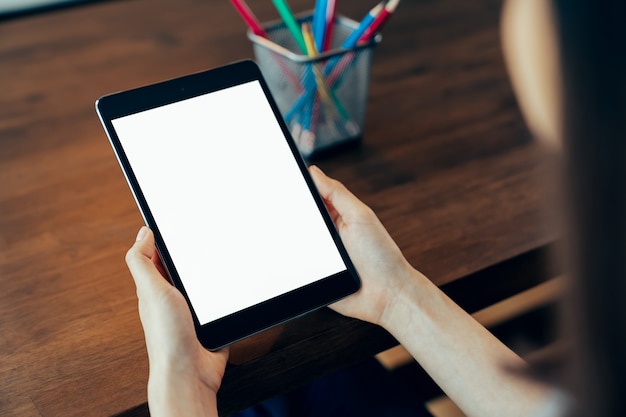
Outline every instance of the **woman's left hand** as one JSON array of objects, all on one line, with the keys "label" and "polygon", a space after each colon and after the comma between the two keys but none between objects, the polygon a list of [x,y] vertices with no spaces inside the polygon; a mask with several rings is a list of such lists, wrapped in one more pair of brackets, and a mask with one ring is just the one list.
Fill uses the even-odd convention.
[{"label": "woman's left hand", "polygon": [[156,250],[152,231],[144,225],[139,232],[136,241],[126,254],[126,261],[134,279],[137,290],[139,314],[144,331],[150,366],[150,373],[148,385],[148,401],[152,417],[175,415],[198,416],[217,415],[216,396],[224,374],[229,351],[209,352],[198,342],[189,308],[182,294],[167,281]]}]

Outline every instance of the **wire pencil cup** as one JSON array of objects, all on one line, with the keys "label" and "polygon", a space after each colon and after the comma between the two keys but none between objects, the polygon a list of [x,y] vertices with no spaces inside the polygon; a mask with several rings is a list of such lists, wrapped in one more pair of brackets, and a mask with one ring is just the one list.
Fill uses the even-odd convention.
[{"label": "wire pencil cup", "polygon": [[[359,24],[344,17],[335,18],[333,29],[333,37],[330,50],[315,56],[309,56],[298,53],[299,49],[292,35],[282,21],[271,22],[263,27],[269,38],[260,37],[248,31],[248,36],[252,43],[257,62],[302,155],[306,158],[311,158],[339,147],[355,143],[361,140],[368,93],[370,67],[373,48],[382,38],[378,34],[371,42],[349,49],[341,49],[340,45]],[[299,23],[311,22],[311,15],[307,14],[299,19]]]}]

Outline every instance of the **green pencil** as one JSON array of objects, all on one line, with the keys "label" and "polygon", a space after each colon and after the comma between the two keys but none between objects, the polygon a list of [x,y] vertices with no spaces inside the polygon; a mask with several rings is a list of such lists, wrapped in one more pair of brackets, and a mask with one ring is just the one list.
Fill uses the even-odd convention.
[{"label": "green pencil", "polygon": [[288,5],[285,0],[272,0],[275,6],[295,40],[302,53],[307,54],[307,50],[306,45],[299,26],[290,9]]}]

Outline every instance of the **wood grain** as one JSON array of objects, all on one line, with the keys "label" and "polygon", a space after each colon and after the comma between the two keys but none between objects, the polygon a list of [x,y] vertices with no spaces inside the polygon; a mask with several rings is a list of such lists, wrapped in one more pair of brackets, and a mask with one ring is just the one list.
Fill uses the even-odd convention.
[{"label": "wood grain", "polygon": [[[0,22],[0,375],[0,416],[104,416],[130,409],[145,413],[147,359],[136,307],[134,288],[122,258],[142,221],[94,111],[94,100],[102,95],[253,57],[243,24],[227,1],[175,0],[136,0],[103,2]],[[470,310],[495,302],[553,274],[546,261],[547,245],[557,237],[544,209],[541,179],[545,174],[544,153],[532,140],[521,119],[505,73],[498,40],[499,1],[491,0],[405,0],[388,26],[374,56],[363,145],[316,162],[329,174],[341,180],[376,211],[410,261]],[[239,409],[299,383],[379,351],[395,343],[384,331],[322,310],[284,326],[270,339],[271,351],[263,355],[251,342],[240,350],[240,365],[229,368],[219,402],[224,412]],[[372,6],[364,2],[339,2],[342,14],[358,19]],[[270,2],[250,2],[262,21],[277,18]],[[311,1],[290,1],[295,11],[311,8]]]}]

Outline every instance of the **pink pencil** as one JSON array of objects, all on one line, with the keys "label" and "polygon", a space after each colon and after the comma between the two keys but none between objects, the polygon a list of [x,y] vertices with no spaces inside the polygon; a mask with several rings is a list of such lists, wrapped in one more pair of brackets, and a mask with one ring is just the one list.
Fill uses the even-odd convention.
[{"label": "pink pencil", "polygon": [[256,18],[250,9],[247,5],[244,0],[231,0],[231,2],[238,12],[249,27],[252,32],[258,36],[268,38],[267,34],[260,25]]},{"label": "pink pencil", "polygon": [[324,43],[322,51],[327,51],[331,48],[332,42],[332,36],[335,14],[336,0],[327,0],[326,17],[326,23]]},{"label": "pink pencil", "polygon": [[[261,26],[251,10],[247,5],[244,0],[231,0],[231,2],[250,29],[254,34],[263,38],[268,39],[269,37],[265,30]],[[270,52],[280,67],[283,73],[289,80],[296,91],[300,92],[302,91],[302,87],[298,79],[293,75],[291,71],[286,65],[281,57],[276,55],[272,50]]]},{"label": "pink pencil", "polygon": [[359,43],[365,43],[371,40],[380,30],[383,26],[388,20],[391,15],[395,10],[399,4],[399,0],[389,0],[383,9],[376,17],[374,21],[367,29],[360,39],[359,38]]},{"label": "pink pencil", "polygon": [[[384,6],[382,10],[377,14],[374,20],[359,39],[359,44],[363,44],[369,42],[378,32],[388,20],[399,4],[399,0],[389,0]],[[327,78],[330,86],[334,87],[341,75],[351,63],[355,55],[354,53],[349,53],[342,58]]]}]

